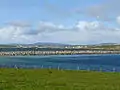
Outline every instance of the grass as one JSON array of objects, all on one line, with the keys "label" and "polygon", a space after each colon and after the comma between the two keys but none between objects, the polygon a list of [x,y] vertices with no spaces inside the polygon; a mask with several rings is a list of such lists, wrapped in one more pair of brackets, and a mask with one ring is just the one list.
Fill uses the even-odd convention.
[{"label": "grass", "polygon": [[2,69],[1,67],[0,72],[0,90],[120,90],[120,73],[118,73],[98,72],[80,71],[66,71],[60,70],[60,71],[52,69],[53,70],[43,69],[18,69],[20,70],[12,69]]}]

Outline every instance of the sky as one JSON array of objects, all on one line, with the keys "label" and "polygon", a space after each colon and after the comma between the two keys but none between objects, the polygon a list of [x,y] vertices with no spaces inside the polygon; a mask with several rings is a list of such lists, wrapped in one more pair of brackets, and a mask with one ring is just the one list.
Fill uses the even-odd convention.
[{"label": "sky", "polygon": [[0,17],[0,42],[1,44],[20,43],[27,43],[46,42],[60,43],[77,44],[88,44],[109,43],[120,43],[120,0],[0,0],[0,12],[1,10]]}]

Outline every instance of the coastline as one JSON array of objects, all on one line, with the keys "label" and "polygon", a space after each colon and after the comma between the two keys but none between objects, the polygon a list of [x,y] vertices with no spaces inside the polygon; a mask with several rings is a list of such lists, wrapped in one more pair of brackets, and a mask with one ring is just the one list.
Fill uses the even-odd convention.
[{"label": "coastline", "polygon": [[12,51],[4,52],[0,52],[0,56],[40,56],[53,55],[99,55],[102,54],[100,55],[109,54],[118,54],[119,56],[120,52],[120,51],[93,51],[91,50],[83,51],[79,50],[81,51]]}]

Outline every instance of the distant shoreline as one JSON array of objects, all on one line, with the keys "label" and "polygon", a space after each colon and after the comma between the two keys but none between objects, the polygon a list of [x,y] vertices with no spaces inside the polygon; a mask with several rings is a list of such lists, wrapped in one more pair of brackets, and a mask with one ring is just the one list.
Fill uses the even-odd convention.
[{"label": "distant shoreline", "polygon": [[100,54],[120,54],[120,51],[96,51],[89,50],[85,51],[14,51],[4,52],[0,52],[0,56],[40,56],[43,55],[41,56],[52,55],[87,55]]}]

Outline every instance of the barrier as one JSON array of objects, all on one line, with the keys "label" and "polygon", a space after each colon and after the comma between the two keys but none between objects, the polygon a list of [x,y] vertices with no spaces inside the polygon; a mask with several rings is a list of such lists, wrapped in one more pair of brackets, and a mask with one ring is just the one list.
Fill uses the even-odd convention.
[{"label": "barrier", "polygon": [[20,65],[14,64],[16,65],[12,65],[8,64],[10,65],[3,64],[1,66],[0,64],[0,68],[10,68],[21,69],[19,68],[33,69],[42,68],[43,70],[43,68],[47,69],[51,69],[64,70],[77,70],[77,71],[81,70],[92,71],[105,72],[120,72],[120,67],[103,67],[105,66],[97,67],[97,68],[93,66],[93,67],[90,66],[84,67],[80,65],[78,65],[74,67],[70,68],[71,67],[64,67],[64,64],[63,66],[61,65],[55,65],[58,67],[56,67],[52,65]]}]

